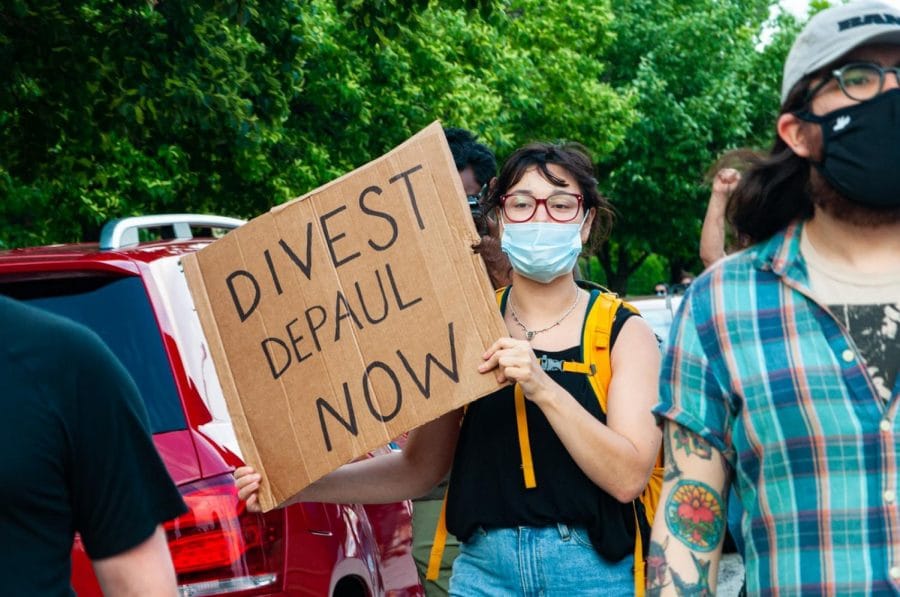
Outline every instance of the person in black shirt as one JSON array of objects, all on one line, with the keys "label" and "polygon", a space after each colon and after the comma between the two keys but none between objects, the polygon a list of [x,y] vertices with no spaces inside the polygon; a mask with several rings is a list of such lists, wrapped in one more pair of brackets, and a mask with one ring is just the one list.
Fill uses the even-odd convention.
[{"label": "person in black shirt", "polygon": [[[309,486],[292,499],[299,501],[388,502],[424,494],[452,468],[447,507],[447,528],[463,542],[451,578],[451,595],[563,595],[630,594],[633,590],[634,515],[631,504],[645,488],[658,453],[662,436],[650,411],[656,402],[660,355],[655,336],[645,321],[626,310],[619,311],[612,326],[611,371],[605,417],[585,375],[562,370],[561,361],[579,360],[582,332],[590,295],[576,284],[572,268],[593,229],[604,235],[611,225],[611,210],[598,190],[591,161],[580,145],[537,143],[520,148],[507,160],[484,205],[499,222],[502,248],[512,263],[512,285],[506,293],[504,315],[509,334],[493,343],[484,353],[481,372],[493,371],[499,383],[510,382],[522,391],[535,479],[523,479],[515,390],[510,384],[470,405],[465,414],[456,410],[411,432],[404,451],[346,465]],[[256,494],[262,477],[248,466],[235,471],[239,494],[250,510],[259,510]]]},{"label": "person in black shirt", "polygon": [[105,595],[177,595],[176,578],[162,523],[187,511],[155,448],[148,429],[147,414],[134,381],[105,344],[93,332],[69,320],[0,296],[0,406],[6,415],[6,426],[0,437],[0,573],[4,595],[72,595],[70,556],[75,532],[79,533]]}]

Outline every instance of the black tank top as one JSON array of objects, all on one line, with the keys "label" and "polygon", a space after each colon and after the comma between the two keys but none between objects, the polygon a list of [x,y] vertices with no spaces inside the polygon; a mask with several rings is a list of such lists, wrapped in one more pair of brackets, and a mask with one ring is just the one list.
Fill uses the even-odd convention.
[{"label": "black tank top", "polygon": [[[523,479],[517,431],[513,388],[509,385],[470,404],[464,418],[451,472],[446,517],[448,530],[465,542],[479,526],[486,529],[522,526],[540,527],[560,523],[585,527],[596,551],[608,561],[618,561],[632,552],[634,544],[634,516],[631,503],[622,504],[592,482],[574,461],[538,407],[526,399],[526,414],[537,487],[526,490]],[[550,377],[573,395],[590,414],[605,423],[606,418],[585,374],[548,370]],[[552,352],[534,351],[538,359],[546,357],[545,361],[581,361],[580,345],[565,350]],[[622,307],[617,311],[611,335],[612,343],[626,319],[634,313]]]}]

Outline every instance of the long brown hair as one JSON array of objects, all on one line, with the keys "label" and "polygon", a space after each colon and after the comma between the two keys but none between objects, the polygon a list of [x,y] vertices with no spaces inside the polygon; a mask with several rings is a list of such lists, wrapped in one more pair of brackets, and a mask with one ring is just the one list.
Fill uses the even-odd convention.
[{"label": "long brown hair", "polygon": [[[746,165],[740,181],[730,196],[726,211],[726,218],[740,236],[753,243],[768,239],[795,219],[807,219],[813,215],[813,203],[809,189],[810,165],[808,159],[798,156],[776,133],[776,140],[767,155],[755,154],[742,149],[739,157]],[[779,115],[800,110],[807,103],[806,90],[814,75],[808,75],[796,84],[781,109]],[[723,156],[723,160],[735,157],[732,152]]]}]

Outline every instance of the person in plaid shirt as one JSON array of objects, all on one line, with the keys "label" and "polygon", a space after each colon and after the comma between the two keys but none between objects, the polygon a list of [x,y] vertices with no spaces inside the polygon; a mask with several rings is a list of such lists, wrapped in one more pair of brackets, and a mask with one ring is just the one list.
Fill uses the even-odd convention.
[{"label": "person in plaid shirt", "polygon": [[792,47],[785,64],[776,142],[771,152],[750,163],[728,202],[728,221],[754,244],[716,263],[690,286],[673,325],[671,342],[662,367],[659,403],[654,411],[665,427],[666,475],[648,557],[648,593],[703,595],[713,593],[725,527],[726,497],[732,485],[742,505],[741,533],[745,546],[746,590],[750,595],[864,595],[900,593],[900,432],[898,366],[900,357],[900,13],[898,0],[863,0],[827,9],[812,17]]}]

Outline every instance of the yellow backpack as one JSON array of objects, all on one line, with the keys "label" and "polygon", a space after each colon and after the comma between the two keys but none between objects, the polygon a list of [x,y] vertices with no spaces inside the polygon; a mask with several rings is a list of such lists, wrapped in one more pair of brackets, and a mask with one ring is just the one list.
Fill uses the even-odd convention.
[{"label": "yellow backpack", "polygon": [[[563,370],[587,375],[603,412],[607,412],[607,391],[611,376],[611,366],[609,350],[612,326],[617,311],[621,305],[638,314],[636,308],[619,298],[616,294],[596,288],[589,288],[591,293],[588,314],[585,321],[582,342],[582,362],[567,361],[563,363]],[[518,384],[515,388],[515,408],[524,482],[527,488],[537,487],[528,436],[524,394]],[[652,525],[662,486],[663,474],[663,454],[661,448],[647,486],[637,500],[642,504],[648,528]],[[438,523],[429,562],[426,578],[432,581],[438,577],[447,532],[445,520],[446,496]],[[640,531],[639,510],[635,504],[635,548],[634,552],[635,596],[643,597],[645,588],[645,566],[643,542]],[[496,290],[498,305],[504,310],[509,287]]]}]

